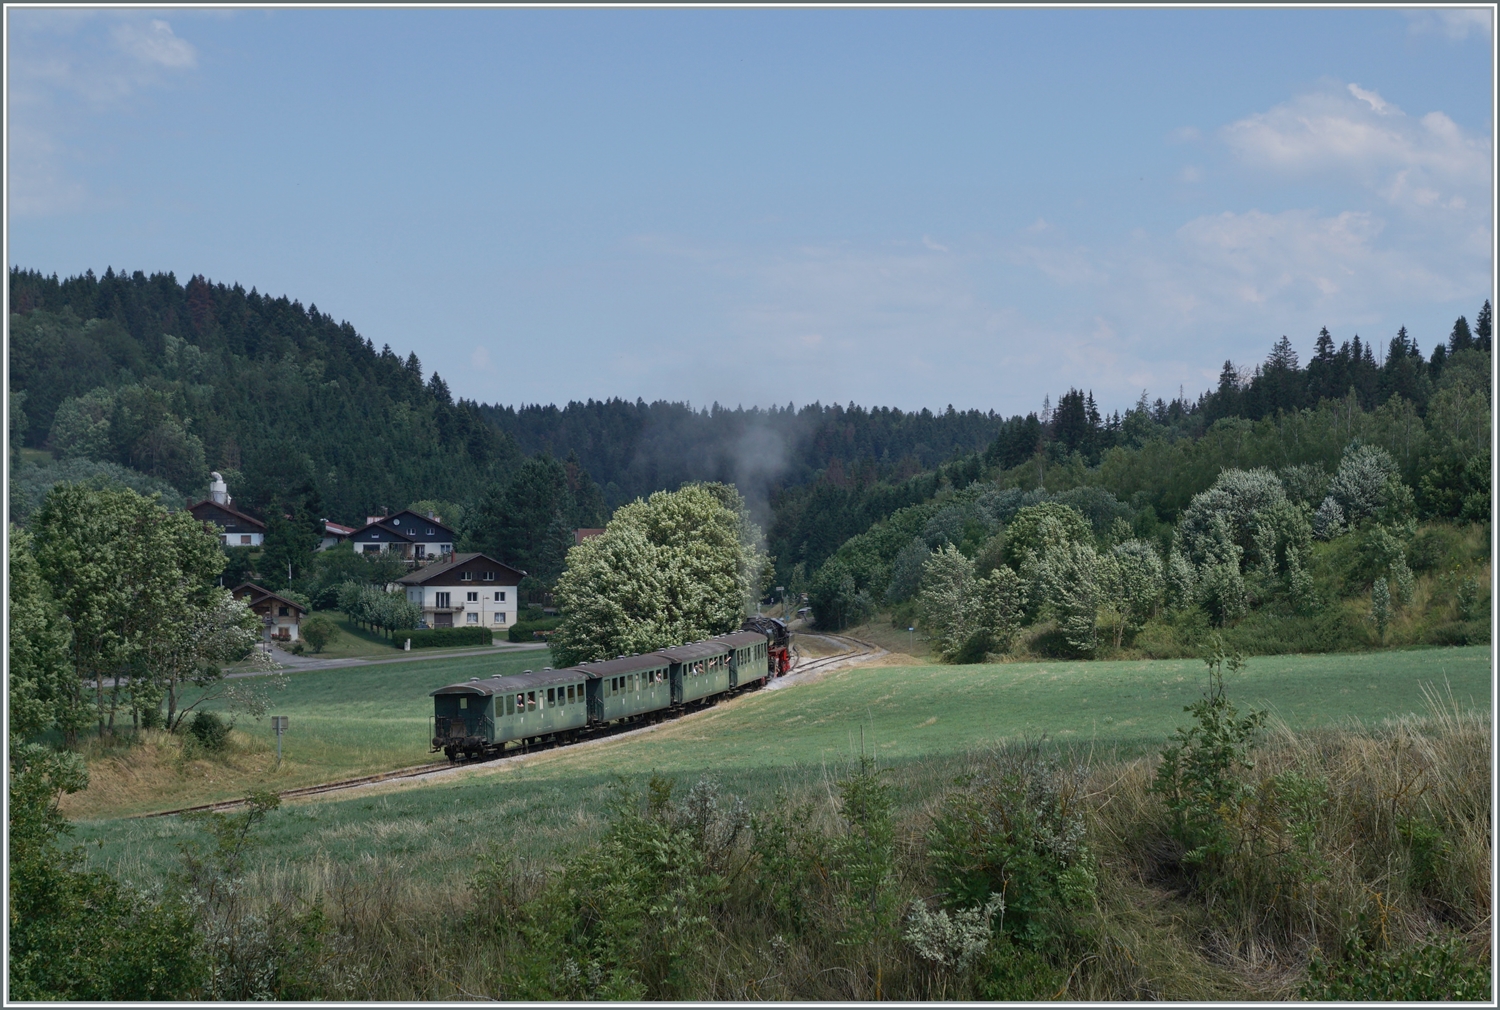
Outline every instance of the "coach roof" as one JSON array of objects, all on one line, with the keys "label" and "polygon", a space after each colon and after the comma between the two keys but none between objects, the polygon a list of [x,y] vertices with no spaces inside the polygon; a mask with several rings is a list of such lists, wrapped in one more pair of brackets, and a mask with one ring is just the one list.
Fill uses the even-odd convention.
[{"label": "coach roof", "polygon": [[526,690],[580,682],[589,676],[583,671],[574,669],[537,671],[527,671],[521,674],[476,680],[449,685],[430,692],[430,696],[445,695],[465,695],[490,696]]}]

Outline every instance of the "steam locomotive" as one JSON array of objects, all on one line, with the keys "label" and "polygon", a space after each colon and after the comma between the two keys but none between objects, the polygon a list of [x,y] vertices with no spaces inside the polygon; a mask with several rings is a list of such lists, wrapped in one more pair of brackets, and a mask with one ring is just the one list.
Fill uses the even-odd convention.
[{"label": "steam locomotive", "polygon": [[479,678],[433,690],[434,710],[431,751],[441,751],[452,761],[499,755],[509,744],[524,748],[535,743],[567,743],[613,725],[657,720],[761,685],[790,671],[790,637],[784,621],[762,617],[747,618],[739,631],[646,654],[582,664],[570,668],[483,679]]}]

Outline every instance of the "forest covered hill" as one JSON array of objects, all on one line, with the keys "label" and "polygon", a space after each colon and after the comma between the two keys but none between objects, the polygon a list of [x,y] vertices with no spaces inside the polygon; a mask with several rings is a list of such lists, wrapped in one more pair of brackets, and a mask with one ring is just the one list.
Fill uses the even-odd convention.
[{"label": "forest covered hill", "polygon": [[[163,493],[169,504],[201,497],[210,468],[224,472],[241,506],[346,522],[420,501],[437,504],[462,526],[470,546],[502,550],[548,575],[560,571],[564,526],[594,524],[623,501],[698,479],[735,482],[766,529],[777,582],[806,588],[840,547],[903,509],[929,505],[974,483],[1083,496],[1143,534],[1169,530],[1183,509],[1226,468],[1271,467],[1312,485],[1327,482],[1351,441],[1368,440],[1390,452],[1423,517],[1488,518],[1491,309],[1486,301],[1471,327],[1463,317],[1426,354],[1404,327],[1384,343],[1318,333],[1305,366],[1285,336],[1254,369],[1224,362],[1218,387],[1195,398],[1141,399],[1125,412],[1101,410],[1091,392],[1071,388],[1037,412],[1005,418],[992,411],[917,411],[820,404],[766,408],[620,400],[504,406],[453,398],[441,376],[424,373],[417,355],[380,347],[308,304],[195,277],[183,285],[172,274],[106,273],[64,279],[11,269],[11,428],[13,445],[50,450],[52,463],[17,467],[11,483],[12,512],[23,521],[50,483],[90,475]],[[886,580],[894,558],[885,558],[865,579]],[[871,583],[854,591],[876,601],[888,587]]]},{"label": "forest covered hill", "polygon": [[881,477],[905,477],[988,445],[1004,421],[993,413],[912,411],[817,404],[764,409],[616,400],[510,407],[455,400],[439,374],[425,377],[417,355],[380,348],[311,305],[194,277],[183,286],[172,274],[115,273],[61,279],[12,268],[11,429],[17,443],[70,459],[83,458],[130,468],[193,499],[202,493],[210,469],[226,473],[237,500],[254,511],[314,489],[332,519],[346,522],[415,500],[478,501],[494,483],[506,481],[523,458],[541,453],[576,459],[602,488],[607,508],[689,480],[728,480],[740,483],[753,503],[762,505],[773,488],[812,480],[831,463],[872,466]]}]

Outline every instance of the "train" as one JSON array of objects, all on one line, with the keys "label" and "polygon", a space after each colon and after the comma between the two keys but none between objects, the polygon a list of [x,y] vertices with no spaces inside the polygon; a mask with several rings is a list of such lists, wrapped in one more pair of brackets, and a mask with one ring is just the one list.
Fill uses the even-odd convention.
[{"label": "train", "polygon": [[573,667],[489,678],[475,678],[430,692],[434,705],[430,751],[444,753],[451,762],[494,757],[509,747],[522,750],[537,744],[565,744],[615,726],[658,720],[759,686],[791,670],[790,637],[785,621],[753,616],[738,631],[649,653],[583,663]]}]

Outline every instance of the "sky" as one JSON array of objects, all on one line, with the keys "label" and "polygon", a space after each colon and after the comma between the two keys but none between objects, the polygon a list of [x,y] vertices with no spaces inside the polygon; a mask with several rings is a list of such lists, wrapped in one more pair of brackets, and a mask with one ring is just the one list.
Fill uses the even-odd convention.
[{"label": "sky", "polygon": [[106,269],[198,275],[310,304],[442,375],[456,395],[503,405],[619,397],[746,405],[833,403],[1028,412],[1072,386],[1091,390],[1106,409],[1213,387],[1226,358],[1249,369],[1285,334],[1306,360],[1319,328],[1384,344],[1404,324],[1425,353],[1491,296],[1495,269],[1492,9],[380,9],[52,10],[6,8],[7,254],[10,265],[65,276]]}]

